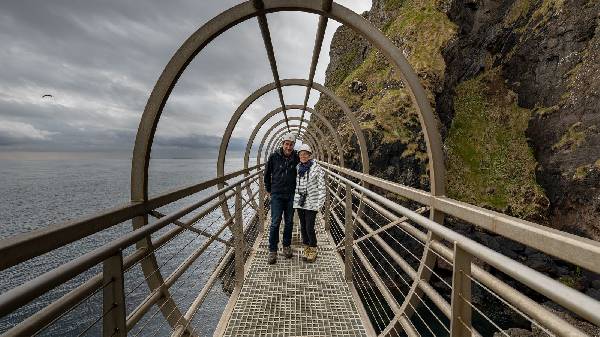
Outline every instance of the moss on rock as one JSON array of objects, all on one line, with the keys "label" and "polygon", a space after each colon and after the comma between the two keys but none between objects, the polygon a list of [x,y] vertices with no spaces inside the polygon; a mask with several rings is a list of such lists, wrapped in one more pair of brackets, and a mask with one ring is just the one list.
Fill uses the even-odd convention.
[{"label": "moss on rock", "polygon": [[401,8],[404,3],[404,0],[384,0],[384,9],[387,11],[392,11]]},{"label": "moss on rock", "polygon": [[582,122],[577,122],[570,126],[568,130],[566,131],[558,142],[552,146],[552,149],[557,151],[570,152],[580,146],[585,140],[586,136],[584,130],[582,130]]},{"label": "moss on rock", "polygon": [[532,0],[516,0],[512,5],[507,15],[504,17],[503,26],[508,28],[512,25],[517,21],[526,15],[531,7]]},{"label": "moss on rock", "polygon": [[543,189],[536,183],[535,175],[536,161],[528,145],[525,133],[532,112],[517,105],[516,95],[505,87],[504,82],[496,71],[491,71],[459,85],[456,90],[455,103],[455,116],[446,143],[448,150],[447,174],[448,180],[448,195],[457,199],[500,211],[522,218],[534,219],[542,216],[549,205]]},{"label": "moss on rock", "polygon": [[[365,60],[357,67],[350,71],[338,71],[329,79],[329,83],[340,97],[357,113],[364,129],[381,133],[383,144],[400,143],[406,145],[402,153],[402,157],[413,156],[423,162],[423,173],[426,169],[427,154],[419,144],[423,142],[419,119],[408,92],[396,70],[379,51],[373,49],[366,56]],[[456,25],[451,22],[445,14],[438,10],[436,0],[419,1],[405,0],[386,0],[383,7],[389,11],[394,11],[397,15],[383,27],[384,32],[404,53],[412,67],[419,76],[428,93],[432,106],[435,106],[435,92],[441,90],[445,68],[442,50],[450,39],[456,34]],[[364,90],[359,91],[353,90],[353,84],[358,82],[364,85]],[[353,60],[355,55],[343,56]],[[341,134],[352,134],[342,129]],[[346,75],[343,80],[339,81],[340,75]],[[350,128],[348,124],[341,128]],[[323,106],[325,102],[317,104]]]}]

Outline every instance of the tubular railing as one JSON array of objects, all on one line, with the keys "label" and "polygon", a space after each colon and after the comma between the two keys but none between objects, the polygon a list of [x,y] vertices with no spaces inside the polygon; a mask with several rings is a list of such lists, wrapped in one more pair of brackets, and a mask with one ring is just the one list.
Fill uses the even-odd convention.
[{"label": "tubular railing", "polygon": [[[66,334],[66,331],[57,331],[55,324],[82,305],[99,307],[99,316],[88,322],[81,322],[70,333],[74,335],[97,335],[102,331],[102,336],[150,335],[159,333],[166,322],[171,323],[175,335],[197,335],[197,327],[191,323],[217,280],[222,279],[224,284],[235,278],[234,286],[239,286],[243,277],[243,266],[248,254],[244,247],[251,247],[262,227],[257,225],[264,217],[264,201],[257,201],[259,195],[263,196],[260,165],[151,198],[147,202],[131,203],[105,211],[86,219],[53,226],[0,241],[1,269],[19,272],[19,264],[36,258],[89,236],[93,238],[102,232],[141,215],[157,218],[147,225],[120,235],[92,250],[84,252],[78,257],[0,294],[0,318],[13,322],[12,327],[2,332],[4,336],[32,336],[52,329],[52,334]],[[162,284],[140,299],[141,288],[149,279],[158,277]],[[140,264],[151,257],[159,257],[154,270],[139,272]],[[182,290],[198,282],[198,277],[206,279],[197,293],[189,294]],[[162,312],[165,319],[159,327],[152,325],[152,332],[148,330],[158,312]],[[189,205],[165,215],[159,208],[178,206],[182,203]],[[221,205],[226,205],[236,215],[229,218],[221,214]],[[33,313],[29,305],[33,301],[47,304]],[[185,314],[179,313],[180,302],[191,302]],[[135,244],[141,240],[149,240],[152,245],[136,248]],[[179,299],[177,306],[169,307],[173,298]],[[228,186],[215,190],[216,186],[222,182]],[[56,288],[64,288],[67,283],[71,289],[56,291]],[[247,189],[248,196],[244,197],[242,192]]]},{"label": "tubular railing", "polygon": [[[447,209],[460,219],[597,273],[599,266],[584,259],[590,256],[600,261],[600,245],[593,241],[552,230],[540,234],[538,225],[442,197],[433,197],[427,193],[324,162],[320,162],[326,171],[327,194],[323,217],[326,229],[339,252],[341,266],[365,325],[371,334],[385,336],[466,336],[489,336],[494,332],[508,336],[505,315],[520,316],[523,322],[549,334],[561,336],[586,336],[584,332],[550,308],[537,302],[543,299],[561,306],[573,315],[596,325],[600,324],[600,302],[425,217],[432,207]],[[19,321],[2,335],[9,336],[35,335],[48,331],[57,332],[56,323],[85,303],[100,306],[94,318],[76,326],[76,335],[133,336],[153,336],[170,332],[172,336],[197,336],[199,325],[192,323],[219,278],[234,302],[245,276],[246,263],[263,228],[266,212],[266,202],[260,165],[215,179],[149,199],[153,207],[142,205],[143,215],[156,218],[147,225],[124,234],[92,250],[0,295],[0,315],[7,317],[25,307],[28,303],[49,295],[54,297],[47,305]],[[0,252],[14,258],[2,260],[3,266],[18,267],[26,255],[28,261],[49,251],[35,246],[36,253],[8,254],[17,246],[28,249],[24,242],[38,242],[68,228],[79,229],[82,223],[93,223],[127,209],[127,215],[97,227],[93,235],[140,215],[132,205],[128,204],[93,217],[0,241]],[[83,279],[60,297],[52,293],[53,289],[84,275]],[[138,290],[158,275],[162,281],[161,286],[140,295]],[[155,270],[139,273],[143,261],[151,256],[158,257]],[[170,213],[159,208],[175,203],[190,202],[186,206]],[[151,239],[151,248],[136,248],[134,244],[143,239]],[[485,301],[493,301],[495,310],[504,306],[507,312],[491,312]],[[88,232],[81,235],[62,239],[71,242],[83,239]],[[199,279],[202,287],[192,291],[187,289]],[[519,235],[505,235],[517,231],[504,226],[520,226]],[[223,204],[233,215],[229,218],[220,210]],[[212,192],[208,191],[221,183],[227,186]],[[559,243],[572,251],[556,249]],[[494,226],[484,223],[494,218]]]},{"label": "tubular railing", "polygon": [[[600,247],[599,243],[447,198],[433,196],[428,193],[323,162],[319,162],[326,168],[328,196],[326,202],[330,207],[324,211],[325,222],[343,260],[347,280],[356,288],[357,301],[372,325],[372,332],[384,336],[400,336],[402,331],[409,336],[434,335],[445,336],[490,335],[494,332],[508,336],[506,318],[479,305],[482,297],[493,300],[497,308],[505,307],[541,331],[560,336],[585,336],[586,334],[550,309],[536,301],[543,298],[561,306],[575,316],[600,326],[600,302],[564,284],[503,255],[424,216],[423,213],[433,207],[457,218],[596,273],[600,272]],[[426,251],[430,252],[439,262],[426,259]],[[451,275],[439,265],[451,266]],[[472,292],[477,293],[479,298],[473,299]],[[410,204],[415,210],[402,205]],[[360,184],[370,184],[370,189]]]}]

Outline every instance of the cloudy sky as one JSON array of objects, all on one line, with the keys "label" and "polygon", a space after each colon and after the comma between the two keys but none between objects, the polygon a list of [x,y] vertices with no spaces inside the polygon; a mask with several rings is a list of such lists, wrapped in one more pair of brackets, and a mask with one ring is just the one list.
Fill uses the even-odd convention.
[{"label": "cloudy sky", "polygon": [[[172,1],[144,0],[55,0],[51,1],[22,0],[0,2],[0,141],[0,159],[24,155],[42,156],[51,153],[89,153],[130,157],[136,130],[149,93],[170,57],[187,37],[212,17],[241,1],[237,0],[176,0]],[[213,153],[232,113],[248,94],[273,80],[256,18],[228,30],[201,52],[185,71],[168,102],[158,127],[153,154],[165,157],[185,157]],[[302,13],[274,13],[268,17],[281,78],[307,78],[318,18],[318,16]],[[267,112],[278,106],[278,98],[274,91],[253,104],[235,131],[232,146],[239,148],[246,140],[256,122]],[[339,24],[330,20],[315,81],[323,83],[331,38]],[[286,104],[303,104],[304,88],[283,88]],[[360,13],[370,8],[370,0],[341,0],[337,2]],[[317,102],[317,94],[312,92],[310,106]],[[298,111],[289,114],[299,115]]]}]

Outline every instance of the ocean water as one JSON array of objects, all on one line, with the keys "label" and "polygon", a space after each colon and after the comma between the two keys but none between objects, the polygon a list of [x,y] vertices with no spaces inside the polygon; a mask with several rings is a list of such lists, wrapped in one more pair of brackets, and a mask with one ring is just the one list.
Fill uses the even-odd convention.
[{"label": "ocean water", "polygon": [[[128,202],[130,187],[130,159],[82,159],[78,160],[0,160],[0,239],[89,215],[101,210],[114,207]],[[131,230],[131,222],[126,222],[21,264],[0,272],[0,292],[4,292],[87,252]],[[215,177],[216,173],[216,160],[192,159],[152,159],[150,167],[149,191],[151,196]],[[94,323],[102,314],[102,293],[98,292],[73,310],[43,330],[40,336],[96,336],[101,334],[101,321]],[[219,243],[213,243],[209,248],[172,287],[172,295],[184,313],[223,254],[223,246]],[[91,276],[101,271],[100,264],[7,316],[0,318],[0,334],[57,298],[63,295]],[[165,278],[188,256],[206,240],[187,230],[157,252],[158,263]],[[222,291],[220,283],[216,283],[208,297],[192,322],[200,335],[212,335],[228,298]],[[141,303],[149,292],[139,265],[125,272],[125,289],[128,314]],[[167,336],[172,332],[156,304],[131,332],[130,336]],[[211,189],[160,209],[165,214],[202,198],[215,189]],[[200,221],[199,226],[214,231],[222,222],[220,210]],[[241,161],[228,162],[226,173],[242,168]],[[154,238],[170,229],[172,225],[157,233]],[[130,247],[125,253],[132,252]]]}]

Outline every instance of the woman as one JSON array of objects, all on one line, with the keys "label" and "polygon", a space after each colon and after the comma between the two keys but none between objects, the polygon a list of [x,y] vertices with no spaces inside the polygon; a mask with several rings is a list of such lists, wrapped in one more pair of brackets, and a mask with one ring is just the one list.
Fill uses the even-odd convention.
[{"label": "woman", "polygon": [[307,144],[302,144],[298,151],[300,162],[297,166],[296,188],[294,198],[293,206],[297,211],[300,220],[301,228],[301,234],[304,247],[304,256],[308,262],[314,262],[317,257],[317,242],[315,230],[315,220],[317,212],[324,204],[326,192],[324,177],[324,170],[311,158],[312,152],[310,148]]}]

